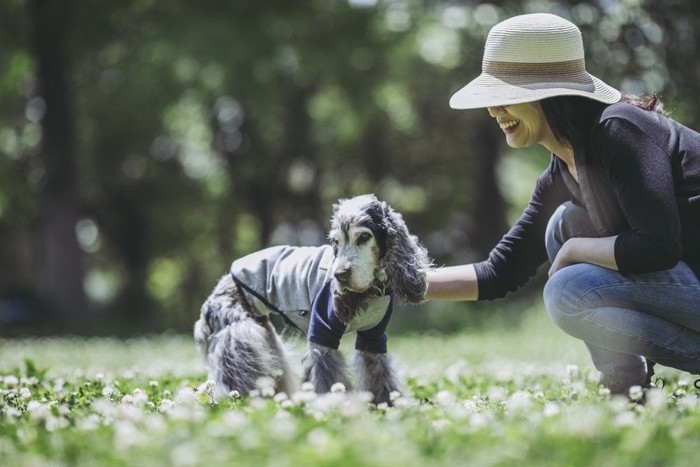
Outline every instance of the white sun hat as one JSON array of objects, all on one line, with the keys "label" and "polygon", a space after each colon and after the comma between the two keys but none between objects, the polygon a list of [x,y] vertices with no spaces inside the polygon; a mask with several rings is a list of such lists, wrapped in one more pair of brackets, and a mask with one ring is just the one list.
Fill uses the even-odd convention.
[{"label": "white sun hat", "polygon": [[620,100],[622,93],[586,72],[582,37],[579,28],[572,23],[554,14],[539,13],[516,16],[495,25],[490,31],[486,42],[482,64],[482,74],[452,95],[449,104],[453,109],[470,109],[492,107],[537,101],[549,97],[567,95],[582,96],[606,103],[613,103]]}]

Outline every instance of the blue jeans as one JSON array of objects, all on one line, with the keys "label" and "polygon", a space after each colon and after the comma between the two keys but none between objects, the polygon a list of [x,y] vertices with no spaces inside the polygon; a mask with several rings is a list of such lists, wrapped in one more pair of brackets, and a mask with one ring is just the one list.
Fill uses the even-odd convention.
[{"label": "blue jeans", "polygon": [[[647,373],[643,358],[695,374],[700,373],[700,281],[683,261],[665,271],[624,276],[615,271],[585,263],[570,265],[556,272],[544,286],[544,305],[554,322],[567,333],[585,342],[595,366],[602,374],[601,380],[611,387],[619,388],[623,391],[633,385],[644,385]],[[546,248],[551,262],[567,239],[575,237],[597,237],[586,210],[570,203],[566,203],[559,207],[550,220],[546,234]]]}]

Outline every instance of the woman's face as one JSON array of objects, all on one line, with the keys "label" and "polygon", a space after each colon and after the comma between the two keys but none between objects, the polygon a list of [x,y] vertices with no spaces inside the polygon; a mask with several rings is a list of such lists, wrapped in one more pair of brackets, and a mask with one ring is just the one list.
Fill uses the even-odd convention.
[{"label": "woman's face", "polygon": [[488,108],[489,114],[496,119],[500,127],[505,134],[507,143],[510,147],[517,148],[529,147],[539,143],[547,146],[553,136],[545,117],[539,101]]}]

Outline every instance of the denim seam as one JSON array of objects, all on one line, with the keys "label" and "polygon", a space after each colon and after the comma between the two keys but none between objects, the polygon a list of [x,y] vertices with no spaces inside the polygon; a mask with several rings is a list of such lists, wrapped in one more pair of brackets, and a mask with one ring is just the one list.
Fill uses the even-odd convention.
[{"label": "denim seam", "polygon": [[692,360],[693,359],[700,361],[699,357],[695,355],[689,355],[668,347],[659,343],[646,339],[639,336],[627,333],[626,332],[604,326],[590,319],[589,320],[589,316],[584,316],[583,319],[596,326],[606,330],[612,332],[618,333],[632,338],[637,339],[648,344],[651,344],[678,355]]},{"label": "denim seam", "polygon": [[585,298],[590,294],[602,290],[620,286],[623,285],[626,287],[633,286],[647,287],[648,286],[657,286],[662,285],[668,287],[679,287],[683,288],[696,289],[700,292],[700,285],[694,285],[672,284],[660,282],[656,283],[648,282],[637,284],[621,282],[614,284],[607,284],[595,287],[588,290],[582,294],[577,298],[576,305],[577,308],[581,308],[581,305],[584,305]]}]

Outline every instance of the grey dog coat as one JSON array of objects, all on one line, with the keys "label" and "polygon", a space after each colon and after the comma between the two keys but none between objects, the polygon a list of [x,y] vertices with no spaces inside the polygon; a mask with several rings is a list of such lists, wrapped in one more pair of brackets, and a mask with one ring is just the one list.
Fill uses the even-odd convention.
[{"label": "grey dog coat", "polygon": [[346,326],[333,313],[331,285],[334,255],[332,247],[325,245],[318,247],[277,246],[260,250],[232,262],[231,271],[234,281],[242,283],[256,293],[241,290],[249,304],[261,315],[268,315],[272,311],[268,305],[258,298],[255,293],[282,312],[303,331],[311,342],[337,349],[343,334],[357,331],[356,349],[377,353],[386,353],[386,329],[393,307],[393,295],[389,294],[370,299],[364,311],[360,313]]}]

